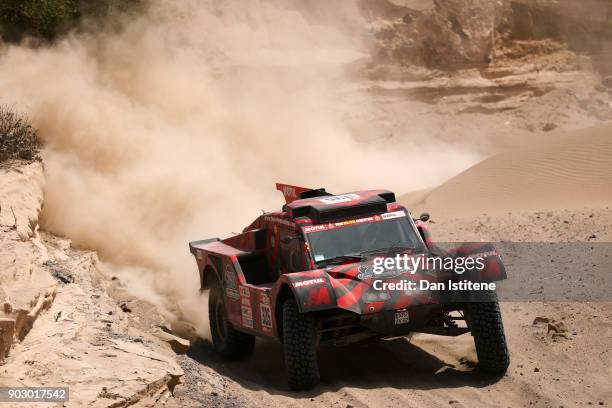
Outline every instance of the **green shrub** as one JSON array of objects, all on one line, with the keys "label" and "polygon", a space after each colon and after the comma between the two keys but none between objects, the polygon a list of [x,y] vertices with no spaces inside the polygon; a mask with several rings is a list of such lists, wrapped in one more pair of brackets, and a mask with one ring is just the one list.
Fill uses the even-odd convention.
[{"label": "green shrub", "polygon": [[38,157],[40,146],[40,141],[38,137],[37,130],[31,126],[26,116],[18,113],[12,109],[5,106],[0,106],[0,162],[11,159],[33,160]]},{"label": "green shrub", "polygon": [[26,36],[42,38],[50,41],[77,26],[86,17],[88,22],[101,23],[112,13],[116,12],[120,13],[132,10],[143,4],[145,0],[0,0],[0,35],[4,41],[17,42]]},{"label": "green shrub", "polygon": [[78,14],[78,0],[2,0],[0,3],[0,26],[2,37],[8,41],[17,41],[26,35],[48,39],[52,38],[56,35],[66,30],[73,25]]}]

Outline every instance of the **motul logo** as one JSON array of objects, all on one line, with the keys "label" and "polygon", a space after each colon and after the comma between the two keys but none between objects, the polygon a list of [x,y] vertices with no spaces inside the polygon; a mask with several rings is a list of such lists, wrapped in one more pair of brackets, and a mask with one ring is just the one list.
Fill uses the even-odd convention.
[{"label": "motul logo", "polygon": [[324,284],[325,280],[322,278],[315,278],[317,279],[313,279],[299,282],[294,282],[293,285],[294,288],[298,288],[318,284]]},{"label": "motul logo", "polygon": [[304,232],[307,233],[311,232],[322,231],[327,229],[327,226],[325,225],[315,225],[311,226],[308,226],[304,227]]}]

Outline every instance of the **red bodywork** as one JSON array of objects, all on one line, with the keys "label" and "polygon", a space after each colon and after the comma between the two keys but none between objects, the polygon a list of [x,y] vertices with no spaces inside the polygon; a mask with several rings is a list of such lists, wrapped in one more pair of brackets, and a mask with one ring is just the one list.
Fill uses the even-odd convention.
[{"label": "red bodywork", "polygon": [[[196,258],[202,290],[208,288],[216,278],[224,289],[227,316],[233,327],[247,333],[275,338],[279,338],[278,313],[285,296],[294,296],[302,312],[335,310],[351,312],[361,317],[382,312],[436,304],[439,300],[434,293],[427,291],[409,293],[396,291],[388,292],[373,289],[372,261],[350,262],[317,269],[309,251],[307,241],[295,240],[283,241],[284,237],[337,228],[356,223],[376,222],[387,215],[404,213],[427,247],[433,247],[426,224],[413,221],[408,211],[395,201],[394,193],[386,190],[359,191],[333,196],[321,189],[317,190],[277,183],[277,189],[284,194],[286,202],[282,211],[262,214],[240,234],[222,240],[214,239],[190,242],[190,249]],[[481,271],[480,281],[493,281],[505,279],[506,273],[501,260],[488,244],[455,248],[454,253],[465,254],[488,253],[485,270]],[[386,278],[387,282],[410,279],[415,280],[444,281],[454,277],[440,274],[405,273]]]}]

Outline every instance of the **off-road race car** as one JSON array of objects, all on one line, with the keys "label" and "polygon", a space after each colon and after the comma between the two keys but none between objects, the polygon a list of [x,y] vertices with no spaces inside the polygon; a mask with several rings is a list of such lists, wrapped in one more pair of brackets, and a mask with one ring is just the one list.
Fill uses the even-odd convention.
[{"label": "off-road race car", "polygon": [[[276,184],[287,201],[280,212],[264,213],[239,234],[222,240],[217,238],[190,242],[190,250],[196,258],[202,291],[209,290],[208,309],[213,346],[223,356],[233,359],[247,358],[253,351],[256,335],[278,340],[283,343],[288,384],[291,389],[307,389],[316,385],[320,379],[317,352],[320,345],[340,346],[375,337],[390,338],[416,332],[455,336],[470,332],[474,339],[480,370],[496,375],[505,372],[510,362],[498,301],[494,291],[450,290],[423,290],[418,284],[409,290],[400,282],[466,282],[487,283],[505,279],[506,272],[500,257],[491,244],[465,244],[446,251],[434,246],[427,227],[428,214],[414,220],[407,209],[395,201],[395,194],[386,190],[359,191],[333,195],[322,189],[312,189],[282,184]],[[381,258],[399,257],[433,259],[480,256],[482,269],[460,272],[441,267],[377,271]]]}]

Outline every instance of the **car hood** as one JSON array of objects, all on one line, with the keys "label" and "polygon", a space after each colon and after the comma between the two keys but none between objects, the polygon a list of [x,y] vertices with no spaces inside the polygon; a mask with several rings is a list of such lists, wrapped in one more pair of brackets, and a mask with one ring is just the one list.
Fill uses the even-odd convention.
[{"label": "car hood", "polygon": [[[502,261],[492,245],[480,243],[470,246],[460,246],[452,251],[432,252],[425,254],[405,254],[412,257],[432,258],[442,256],[461,256],[487,253],[485,267],[476,274],[458,274],[451,270],[429,270],[425,269],[407,270],[390,269],[376,274],[374,258],[359,262],[352,261],[304,272],[293,273],[284,275],[282,281],[288,280],[300,302],[301,311],[315,311],[336,307],[361,314],[377,313],[386,310],[396,310],[418,305],[440,303],[440,292],[421,287],[422,280],[433,283],[465,279],[482,282],[489,282],[505,279],[506,273]],[[411,289],[399,287],[398,283],[414,282]],[[395,288],[384,284],[396,283]]]}]

